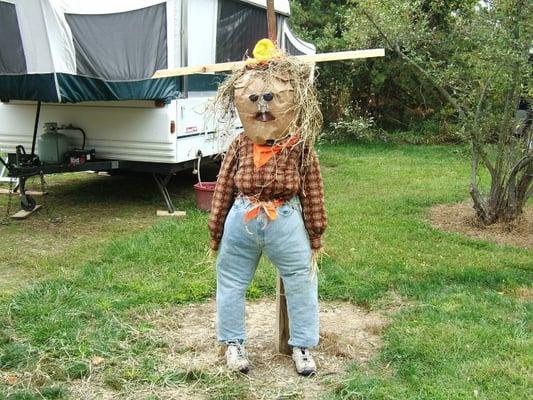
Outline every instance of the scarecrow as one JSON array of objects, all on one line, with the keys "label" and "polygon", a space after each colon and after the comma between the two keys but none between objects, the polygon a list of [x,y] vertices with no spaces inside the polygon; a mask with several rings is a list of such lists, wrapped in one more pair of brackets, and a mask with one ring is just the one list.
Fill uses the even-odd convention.
[{"label": "scarecrow", "polygon": [[248,372],[250,365],[244,348],[245,334],[245,293],[252,279],[261,255],[265,254],[277,268],[283,282],[288,309],[290,337],[288,341],[297,372],[302,375],[316,374],[316,365],[309,350],[319,342],[319,327],[316,260],[322,249],[321,237],[327,225],[323,188],[318,159],[313,146],[321,126],[322,118],[311,74],[311,65],[286,56],[267,38],[259,41],[246,65],[234,72],[220,87],[214,106],[225,115],[235,116],[236,109],[244,130],[231,143],[222,164],[213,198],[209,223],[212,250],[217,251],[217,336],[219,341],[227,345],[226,356],[227,365],[234,370]]}]

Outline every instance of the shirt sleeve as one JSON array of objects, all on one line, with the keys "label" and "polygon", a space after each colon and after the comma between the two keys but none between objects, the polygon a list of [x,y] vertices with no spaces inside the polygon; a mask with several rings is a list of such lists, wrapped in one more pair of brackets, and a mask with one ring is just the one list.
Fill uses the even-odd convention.
[{"label": "shirt sleeve", "polygon": [[223,233],[223,229],[226,217],[234,199],[235,186],[234,179],[237,167],[238,155],[238,147],[240,135],[230,145],[223,160],[218,176],[216,185],[212,200],[211,209],[208,225],[211,237],[211,248],[217,251]]},{"label": "shirt sleeve", "polygon": [[320,171],[320,167],[317,155],[315,151],[311,150],[306,165],[303,169],[302,174],[302,182],[299,194],[300,200],[302,207],[305,226],[310,239],[312,249],[316,250],[322,247],[321,237],[327,226],[327,219],[324,202],[324,192],[323,183]]}]

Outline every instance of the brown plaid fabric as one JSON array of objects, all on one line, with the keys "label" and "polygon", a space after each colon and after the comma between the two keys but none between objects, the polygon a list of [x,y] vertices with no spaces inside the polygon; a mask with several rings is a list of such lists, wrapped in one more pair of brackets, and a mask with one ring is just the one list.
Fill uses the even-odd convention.
[{"label": "brown plaid fabric", "polygon": [[218,177],[211,208],[211,212],[208,225],[211,233],[211,248],[217,249],[223,233],[223,229],[226,216],[236,196],[242,194],[263,201],[267,201],[276,199],[287,200],[298,194],[302,206],[305,226],[308,232],[313,250],[322,247],[321,236],[327,225],[327,221],[324,204],[324,195],[319,163],[316,153],[312,150],[310,156],[307,149],[301,144],[297,144],[291,148],[287,148],[275,155],[264,165],[256,170],[253,161],[253,143],[243,132],[231,144],[223,161]]}]

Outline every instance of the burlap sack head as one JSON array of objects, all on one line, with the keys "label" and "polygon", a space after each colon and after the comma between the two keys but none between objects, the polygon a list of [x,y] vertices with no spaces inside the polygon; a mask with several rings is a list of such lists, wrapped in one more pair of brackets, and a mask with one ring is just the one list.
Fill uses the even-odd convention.
[{"label": "burlap sack head", "polygon": [[[299,143],[308,148],[312,148],[320,132],[322,122],[322,118],[313,77],[313,65],[286,55],[268,40],[260,40],[254,49],[254,58],[246,60],[246,65],[233,71],[220,85],[214,100],[211,104],[212,115],[216,118],[218,137],[234,137],[236,120],[238,114],[246,135],[255,143],[260,145],[271,144],[297,134]],[[307,162],[308,158],[301,162]]]},{"label": "burlap sack head", "polygon": [[274,143],[278,140],[290,135],[290,128],[296,116],[295,97],[294,89],[288,75],[275,75],[263,70],[256,70],[252,69],[245,72],[235,83],[234,99],[236,108],[244,129],[245,134],[256,144],[262,145]]}]

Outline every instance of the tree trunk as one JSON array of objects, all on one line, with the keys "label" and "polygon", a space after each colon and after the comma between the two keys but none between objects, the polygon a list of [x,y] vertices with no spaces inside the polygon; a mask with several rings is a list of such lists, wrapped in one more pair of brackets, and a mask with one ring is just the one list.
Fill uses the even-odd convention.
[{"label": "tree trunk", "polygon": [[474,208],[478,217],[484,224],[489,225],[498,222],[512,222],[522,214],[529,198],[533,192],[533,155],[528,155],[519,160],[512,169],[507,179],[498,181],[493,180],[491,186],[490,195],[487,202],[483,197],[475,185],[471,185],[470,194],[474,204]]}]

